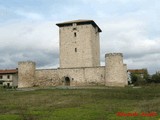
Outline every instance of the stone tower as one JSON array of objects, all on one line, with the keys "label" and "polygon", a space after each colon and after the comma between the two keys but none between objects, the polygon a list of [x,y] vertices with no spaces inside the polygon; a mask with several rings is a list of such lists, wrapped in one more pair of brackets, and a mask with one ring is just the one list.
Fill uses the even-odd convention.
[{"label": "stone tower", "polygon": [[66,68],[85,67],[92,67],[99,66],[100,64],[100,51],[99,34],[101,31],[101,30],[96,23],[92,20],[74,20],[76,21],[71,21],[55,24],[60,27],[59,28],[60,52],[60,68]]},{"label": "stone tower", "polygon": [[27,62],[19,62],[18,65],[18,86],[19,88],[28,87],[33,87],[34,86],[35,78],[35,62],[29,61],[25,61]]},{"label": "stone tower", "polygon": [[105,75],[106,86],[122,86],[122,87],[126,85],[127,85],[127,67],[124,63],[123,65],[123,57],[122,53],[108,53],[110,54],[106,54],[105,57],[105,65],[106,69],[104,70],[106,70]]}]

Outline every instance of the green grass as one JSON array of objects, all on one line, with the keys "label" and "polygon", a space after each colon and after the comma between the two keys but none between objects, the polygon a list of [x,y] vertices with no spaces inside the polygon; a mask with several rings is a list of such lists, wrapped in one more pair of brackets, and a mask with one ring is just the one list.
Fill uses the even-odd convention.
[{"label": "green grass", "polygon": [[[150,86],[139,88],[132,88],[128,87],[124,88],[113,88],[95,89],[90,88],[88,89],[38,89],[33,91],[13,90],[0,89],[0,120],[152,120],[160,120],[160,86],[156,86]],[[152,117],[145,117],[141,116],[131,117],[121,117],[116,115],[117,112],[132,113],[137,112],[139,115],[143,112],[148,113],[155,112],[159,115]]]}]

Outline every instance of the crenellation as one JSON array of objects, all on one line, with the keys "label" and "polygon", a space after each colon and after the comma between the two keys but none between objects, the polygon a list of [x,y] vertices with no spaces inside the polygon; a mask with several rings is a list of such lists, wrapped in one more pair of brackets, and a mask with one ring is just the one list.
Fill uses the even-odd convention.
[{"label": "crenellation", "polygon": [[123,57],[123,54],[121,53],[108,53],[106,54],[105,55],[105,59],[106,57],[115,56],[119,56]]}]

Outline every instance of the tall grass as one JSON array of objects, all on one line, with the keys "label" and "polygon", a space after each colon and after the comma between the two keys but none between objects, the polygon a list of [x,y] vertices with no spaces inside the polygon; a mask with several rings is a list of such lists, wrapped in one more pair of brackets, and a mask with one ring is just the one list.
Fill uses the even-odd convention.
[{"label": "tall grass", "polygon": [[[156,120],[160,118],[159,112],[160,114],[160,86],[146,86],[148,87],[136,88],[132,88],[128,87],[126,88],[112,88],[94,89],[90,88],[86,89],[38,89],[31,91],[16,90],[12,90],[0,89],[0,120],[11,120],[9,119],[16,120],[83,120],[81,119],[88,120],[128,120],[151,120],[149,119]],[[152,117],[144,117],[140,116],[134,117],[121,117],[116,115],[117,112],[126,112],[124,113],[133,112],[141,113],[144,112],[148,113],[151,112],[155,112],[159,115]]]}]

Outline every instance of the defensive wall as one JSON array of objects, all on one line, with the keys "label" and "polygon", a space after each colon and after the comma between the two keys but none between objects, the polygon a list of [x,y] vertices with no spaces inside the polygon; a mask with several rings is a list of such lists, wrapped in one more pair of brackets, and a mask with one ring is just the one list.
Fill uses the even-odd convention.
[{"label": "defensive wall", "polygon": [[127,85],[127,66],[123,62],[123,57],[122,53],[109,53],[105,55],[105,66],[100,66],[100,54],[99,33],[102,31],[96,23],[92,20],[75,20],[73,21],[64,22],[56,24],[59,28],[60,58],[60,64],[59,68],[55,69],[36,69],[36,66],[34,62],[30,61],[23,62],[19,62],[18,67],[18,87],[22,87],[45,86],[57,86],[61,85],[72,86],[82,86],[95,85],[118,86],[123,86]]},{"label": "defensive wall", "polygon": [[44,86],[58,86],[62,85],[73,86],[80,86],[97,85],[116,86],[123,86],[127,85],[127,68],[126,64],[123,64],[123,55],[120,53],[110,53],[105,55],[105,66],[91,67],[85,67],[71,68],[67,68],[47,69],[35,69],[36,67],[35,62],[29,61],[23,62],[19,62],[18,67],[18,87],[25,87]]}]

